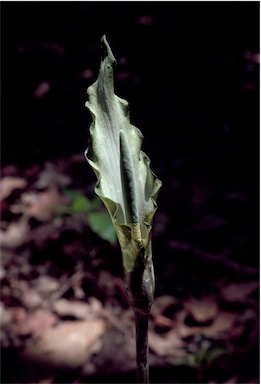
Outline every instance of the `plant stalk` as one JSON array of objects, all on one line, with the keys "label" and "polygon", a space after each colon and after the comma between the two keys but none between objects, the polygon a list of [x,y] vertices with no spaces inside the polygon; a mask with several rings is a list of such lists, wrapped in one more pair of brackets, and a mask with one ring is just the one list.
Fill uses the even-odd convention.
[{"label": "plant stalk", "polygon": [[146,261],[144,254],[144,248],[141,248],[134,267],[132,271],[128,273],[125,270],[125,278],[128,297],[130,306],[133,310],[135,316],[136,336],[136,375],[137,383],[149,383],[149,374],[148,351],[148,327],[150,310],[154,297],[154,277],[153,266],[151,260],[151,245],[149,245],[149,255]]},{"label": "plant stalk", "polygon": [[148,329],[149,313],[144,313],[140,311],[135,311],[134,314],[135,314],[136,336],[136,365],[137,369],[136,374],[136,383],[149,383],[149,375],[148,352]]}]

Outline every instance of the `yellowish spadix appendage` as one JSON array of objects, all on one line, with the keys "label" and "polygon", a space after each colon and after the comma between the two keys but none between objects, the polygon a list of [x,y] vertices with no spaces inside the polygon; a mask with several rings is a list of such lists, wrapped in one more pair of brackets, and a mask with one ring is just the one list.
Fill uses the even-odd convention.
[{"label": "yellowish spadix appendage", "polygon": [[[104,203],[109,213],[116,231],[122,253],[125,278],[129,302],[137,316],[144,316],[146,325],[148,314],[154,297],[154,277],[151,250],[151,232],[153,217],[157,207],[156,200],[161,183],[150,169],[150,158],[140,149],[143,137],[140,131],[130,123],[128,102],[114,94],[114,68],[116,61],[105,36],[101,38],[102,50],[102,56],[98,78],[87,90],[88,98],[86,105],[90,111],[93,119],[90,129],[89,146],[85,153],[86,158],[97,176],[95,191]],[[147,360],[147,335],[140,331],[140,326],[137,330],[140,342],[145,334],[145,339],[137,348],[138,381],[148,382]]]}]

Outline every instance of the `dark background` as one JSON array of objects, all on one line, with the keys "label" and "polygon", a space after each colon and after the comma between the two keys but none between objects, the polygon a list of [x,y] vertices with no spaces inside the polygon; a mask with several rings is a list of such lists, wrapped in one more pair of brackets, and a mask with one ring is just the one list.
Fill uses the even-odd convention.
[{"label": "dark background", "polygon": [[[115,93],[129,102],[131,122],[144,133],[143,150],[150,156],[152,169],[163,183],[158,199],[158,209],[155,218],[153,247],[156,279],[156,296],[171,295],[181,299],[190,293],[206,293],[213,281],[223,279],[240,282],[259,278],[259,147],[260,141],[259,100],[259,1],[231,2],[77,2],[1,2],[1,88],[2,94],[1,155],[2,169],[14,164],[22,173],[28,168],[61,158],[69,163],[72,155],[82,154],[86,148],[91,117],[84,105],[87,99],[86,90],[97,78],[100,60],[100,38],[105,33],[118,63],[115,72]],[[95,178],[87,163],[86,168],[75,174],[75,178],[86,173],[86,191],[93,191]],[[257,373],[257,346],[247,355]],[[245,370],[241,379],[248,375]]]},{"label": "dark background", "polygon": [[[198,199],[199,211],[212,209],[213,200],[219,199],[214,208],[220,214],[229,213],[222,198],[227,194],[243,194],[248,202],[247,208],[233,209],[234,218],[242,221],[242,228],[237,228],[247,239],[247,255],[241,257],[257,264],[258,240],[259,160],[259,69],[257,60],[259,49],[259,2],[1,2],[2,24],[2,165],[14,162],[21,167],[61,156],[67,157],[74,153],[83,153],[86,147],[91,118],[85,106],[87,88],[97,77],[100,58],[100,37],[106,34],[118,62],[115,79],[115,93],[129,101],[132,123],[141,129],[145,137],[143,148],[152,159],[152,168],[163,182],[163,190],[168,194],[171,201],[168,207],[170,214],[173,207],[174,233],[179,234],[185,216],[186,227],[190,224],[185,212],[192,214],[187,199]],[[49,90],[42,95],[37,95],[38,86],[47,82]],[[175,196],[175,187],[182,196]],[[242,252],[242,243],[237,246]]]},{"label": "dark background", "polygon": [[[256,165],[258,153],[258,90],[246,92],[245,82],[254,81],[258,85],[258,71],[245,58],[245,51],[259,52],[259,2],[47,2],[2,2],[2,102],[3,162],[21,158],[31,160],[33,156],[41,155],[47,157],[61,153],[81,152],[85,146],[87,130],[90,120],[89,112],[83,107],[86,99],[86,89],[97,76],[100,57],[100,38],[105,32],[117,59],[127,56],[127,63],[118,65],[117,74],[126,71],[129,75],[116,82],[116,92],[130,102],[132,120],[144,133],[146,140],[145,145],[160,153],[156,157],[156,161],[165,164],[182,156],[190,158],[201,155],[202,162],[204,156],[216,166],[233,166],[233,171],[238,175]],[[43,98],[33,98],[33,90],[43,81],[50,81],[50,91]],[[93,78],[85,80],[79,75],[87,68],[93,70]],[[151,18],[151,23],[141,24],[145,15]],[[156,145],[159,131],[162,145]]]}]

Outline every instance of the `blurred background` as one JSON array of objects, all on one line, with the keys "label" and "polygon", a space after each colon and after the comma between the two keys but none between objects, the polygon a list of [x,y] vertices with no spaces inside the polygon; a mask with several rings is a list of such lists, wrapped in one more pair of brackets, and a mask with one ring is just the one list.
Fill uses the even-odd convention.
[{"label": "blurred background", "polygon": [[151,167],[163,184],[159,194],[153,232],[153,246],[156,283],[155,301],[151,312],[149,340],[152,383],[259,383],[259,76],[259,2],[1,2],[2,100],[0,197],[1,201],[1,308],[2,383],[110,383],[135,381],[135,352],[133,316],[126,300],[119,247],[107,213],[93,191],[96,179],[82,154],[87,146],[91,117],[85,105],[87,98],[86,90],[97,78],[100,60],[100,38],[105,33],[117,61],[115,72],[115,93],[129,102],[131,122],[141,130],[144,136],[143,149],[151,159]]}]

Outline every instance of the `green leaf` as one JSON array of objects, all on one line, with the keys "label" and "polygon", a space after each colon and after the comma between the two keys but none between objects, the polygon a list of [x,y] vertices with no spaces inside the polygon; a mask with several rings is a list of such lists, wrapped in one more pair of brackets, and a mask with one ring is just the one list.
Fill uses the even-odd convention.
[{"label": "green leaf", "polygon": [[[89,146],[85,153],[87,160],[93,169],[98,179],[96,184],[95,191],[105,204],[113,222],[122,251],[123,261],[127,282],[133,290],[147,292],[149,297],[153,294],[154,286],[154,280],[151,253],[151,231],[153,217],[157,207],[156,199],[161,183],[150,169],[150,158],[140,149],[143,137],[140,131],[130,123],[128,103],[114,94],[114,69],[116,61],[105,36],[101,39],[102,49],[102,57],[97,81],[89,87],[87,91],[89,99],[86,104],[92,115],[93,121],[90,128]],[[136,277],[132,278],[134,271]]]},{"label": "green leaf", "polygon": [[66,189],[64,192],[65,196],[69,198],[71,201],[71,203],[69,207],[63,207],[63,212],[72,214],[77,213],[91,212],[101,207],[101,199],[97,196],[91,200],[89,199],[84,195],[78,191],[74,190]]},{"label": "green leaf", "polygon": [[106,240],[112,244],[116,244],[116,235],[114,227],[108,214],[107,213],[99,212],[93,212],[88,215],[88,221],[90,226],[92,230],[105,240]]},{"label": "green leaf", "polygon": [[71,208],[73,212],[73,213],[77,213],[88,212],[90,208],[90,203],[89,199],[88,199],[84,196],[79,194],[73,201],[72,206],[71,204]]},{"label": "green leaf", "polygon": [[65,208],[64,212],[71,213],[71,214],[88,212],[90,211],[92,207],[92,203],[86,196],[79,192],[74,190],[65,190],[64,193],[71,201],[71,202],[70,206]]}]

